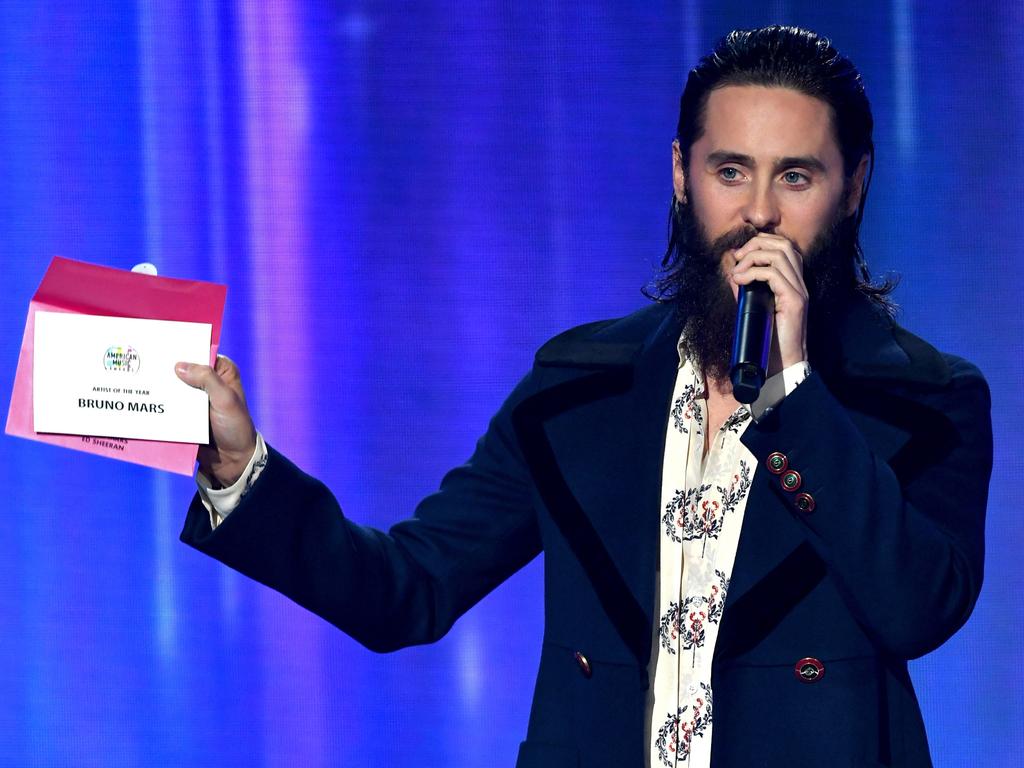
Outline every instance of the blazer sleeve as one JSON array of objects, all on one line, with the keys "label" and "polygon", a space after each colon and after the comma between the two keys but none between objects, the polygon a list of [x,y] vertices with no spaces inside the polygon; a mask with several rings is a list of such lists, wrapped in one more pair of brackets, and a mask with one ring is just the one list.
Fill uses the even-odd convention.
[{"label": "blazer sleeve", "polygon": [[816,372],[781,402],[773,417],[751,427],[744,440],[763,469],[770,454],[780,451],[802,479],[798,492],[810,494],[814,511],[800,511],[796,492],[784,490],[780,478],[771,477],[771,484],[805,531],[806,537],[825,564],[853,615],[881,649],[893,656],[908,659],[920,656],[943,644],[969,617],[980,591],[983,574],[985,513],[992,462],[992,442],[989,388],[979,371],[966,361],[954,359],[950,383],[941,390],[893,400],[890,407],[904,410],[902,424],[914,424],[908,442],[887,462],[875,454],[867,438]]},{"label": "blazer sleeve", "polygon": [[521,381],[492,420],[468,462],[446,473],[438,491],[421,501],[413,516],[384,532],[348,521],[331,492],[270,446],[267,466],[241,504],[213,531],[207,513],[197,495],[190,506],[180,540],[286,596],[343,630],[368,648],[380,652],[431,642],[443,636],[464,612],[539,553],[541,547],[529,480],[510,422],[511,411],[533,390],[533,374]]}]

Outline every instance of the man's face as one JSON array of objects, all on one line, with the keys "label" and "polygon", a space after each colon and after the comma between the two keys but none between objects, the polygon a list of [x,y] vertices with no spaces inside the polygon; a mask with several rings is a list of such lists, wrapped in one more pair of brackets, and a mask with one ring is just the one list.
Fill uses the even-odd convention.
[{"label": "man's face", "polygon": [[691,148],[688,174],[684,174],[678,144],[674,145],[674,179],[676,196],[683,204],[676,217],[683,259],[676,275],[675,303],[680,314],[687,319],[686,334],[689,353],[703,372],[717,379],[727,379],[735,316],[737,286],[724,276],[735,263],[735,251],[761,231],[788,238],[803,257],[803,275],[810,295],[810,342],[832,335],[833,311],[853,287],[853,264],[856,234],[852,215],[857,209],[866,159],[847,185],[840,150],[833,136],[830,108],[823,102],[790,89],[731,85],[709,94],[703,135]]},{"label": "man's face", "polygon": [[[835,220],[856,210],[860,187],[855,178],[851,195],[845,195],[843,159],[834,135],[831,110],[825,102],[788,88],[755,86],[727,86],[710,92],[706,105],[703,135],[690,148],[688,173],[684,173],[678,144],[674,146],[674,184],[677,198],[688,203],[709,240],[714,241],[731,232],[769,232],[786,238],[805,254],[817,237],[825,233]],[[722,255],[723,267],[733,267],[732,248]]]}]

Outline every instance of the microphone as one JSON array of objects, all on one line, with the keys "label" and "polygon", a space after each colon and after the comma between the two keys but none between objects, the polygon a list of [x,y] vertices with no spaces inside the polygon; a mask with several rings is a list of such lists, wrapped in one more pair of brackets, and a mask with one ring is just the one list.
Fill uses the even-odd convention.
[{"label": "microphone", "polygon": [[748,404],[756,400],[765,381],[774,319],[774,295],[765,281],[754,281],[748,285],[739,287],[737,315],[730,369],[730,377],[733,388],[733,395],[738,402]]}]

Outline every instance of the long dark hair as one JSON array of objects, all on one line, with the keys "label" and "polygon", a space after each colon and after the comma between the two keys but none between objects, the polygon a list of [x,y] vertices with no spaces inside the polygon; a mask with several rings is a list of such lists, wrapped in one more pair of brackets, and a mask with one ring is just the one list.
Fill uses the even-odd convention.
[{"label": "long dark hair", "polygon": [[[753,85],[789,88],[822,100],[831,107],[836,138],[843,158],[845,176],[851,181],[862,157],[868,156],[868,168],[864,178],[859,205],[851,221],[856,289],[893,316],[897,308],[890,296],[899,281],[896,276],[888,275],[881,281],[873,280],[859,241],[859,233],[874,167],[873,118],[861,75],[852,62],[837,51],[828,39],[808,30],[789,26],[770,26],[753,30],[734,30],[720,40],[711,53],[703,57],[689,75],[681,97],[676,136],[680,146],[684,171],[688,171],[690,148],[703,134],[707,101],[712,90],[731,85]],[[660,272],[644,292],[648,297],[660,301],[668,300],[679,282],[675,278],[686,253],[685,235],[679,202],[673,195],[668,224],[668,248],[662,260]]]}]

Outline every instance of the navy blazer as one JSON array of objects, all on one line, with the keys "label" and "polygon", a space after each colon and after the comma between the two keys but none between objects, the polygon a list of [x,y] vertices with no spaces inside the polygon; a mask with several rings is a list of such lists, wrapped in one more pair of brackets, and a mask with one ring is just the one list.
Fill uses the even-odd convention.
[{"label": "navy blazer", "polygon": [[[197,497],[189,509],[181,540],[290,597],[378,652],[438,640],[467,609],[543,550],[545,557],[545,633],[529,728],[516,765],[520,768],[643,766],[649,749],[645,712],[654,622],[661,474],[666,422],[677,365],[678,320],[669,306],[652,305],[621,319],[588,324],[555,337],[538,351],[534,366],[495,415],[468,462],[445,475],[439,490],[419,503],[414,516],[383,532],[348,522],[330,492],[271,448],[267,468],[238,508],[214,532]],[[741,438],[760,463],[753,480],[713,661],[714,722],[712,763],[717,768],[764,766],[930,766],[927,739],[905,662],[943,644],[970,616],[982,583],[984,515],[991,464],[990,400],[985,380],[971,363],[936,351],[863,301],[849,314],[832,357]],[[764,462],[776,452],[801,476],[799,489],[786,490]],[[814,500],[811,512],[797,504],[797,490]]]}]

